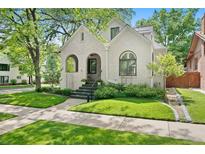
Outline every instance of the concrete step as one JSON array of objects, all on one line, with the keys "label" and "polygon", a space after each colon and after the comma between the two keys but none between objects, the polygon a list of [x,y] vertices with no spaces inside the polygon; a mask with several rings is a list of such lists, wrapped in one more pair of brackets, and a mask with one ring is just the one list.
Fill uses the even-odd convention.
[{"label": "concrete step", "polygon": [[83,99],[87,99],[87,96],[81,95],[70,95],[71,98],[76,98]]},{"label": "concrete step", "polygon": [[83,89],[92,90],[96,90],[98,88],[96,87],[81,87],[78,89]]},{"label": "concrete step", "polygon": [[85,95],[85,96],[93,94],[93,93],[89,91],[90,92],[83,92],[76,91],[72,92],[72,95]]}]

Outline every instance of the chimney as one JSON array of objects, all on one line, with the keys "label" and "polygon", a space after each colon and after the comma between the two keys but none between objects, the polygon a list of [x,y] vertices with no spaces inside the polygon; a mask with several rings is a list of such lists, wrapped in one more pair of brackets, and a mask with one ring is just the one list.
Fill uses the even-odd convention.
[{"label": "chimney", "polygon": [[204,34],[205,34],[205,13],[203,17],[202,16],[201,25],[201,33]]}]

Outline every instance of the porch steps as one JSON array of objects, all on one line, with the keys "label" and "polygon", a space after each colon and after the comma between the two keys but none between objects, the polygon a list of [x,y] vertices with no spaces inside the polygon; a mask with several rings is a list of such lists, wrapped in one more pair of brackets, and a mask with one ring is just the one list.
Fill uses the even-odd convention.
[{"label": "porch steps", "polygon": [[[84,84],[78,89],[73,92],[72,93],[70,96],[72,98],[88,99],[88,95],[90,100],[91,99],[94,99],[94,95],[93,97],[95,91],[97,88],[97,83],[92,82],[94,81],[90,81],[88,82],[85,84]],[[92,98],[91,97],[92,95]]]}]

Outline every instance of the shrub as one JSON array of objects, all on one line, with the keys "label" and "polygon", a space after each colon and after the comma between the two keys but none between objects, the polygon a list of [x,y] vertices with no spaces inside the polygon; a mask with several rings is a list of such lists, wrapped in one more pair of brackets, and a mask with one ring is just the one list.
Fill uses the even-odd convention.
[{"label": "shrub", "polygon": [[116,89],[120,92],[124,91],[125,89],[125,84],[117,83],[119,84],[112,83],[108,83],[107,86],[112,87]]},{"label": "shrub", "polygon": [[27,80],[22,80],[21,83],[25,85],[27,84]]},{"label": "shrub", "polygon": [[57,94],[66,96],[70,96],[72,92],[72,90],[70,89],[65,88],[67,89],[65,89],[55,88],[53,91],[54,94]]},{"label": "shrub", "polygon": [[42,87],[39,91],[39,92],[43,92],[55,94],[67,96],[70,96],[72,92],[72,90],[70,89],[64,89],[49,87]]},{"label": "shrub", "polygon": [[126,87],[124,92],[126,96],[136,97],[147,98],[152,98],[163,99],[165,95],[165,91],[163,89],[157,88],[151,88],[144,85],[130,85],[126,86]]},{"label": "shrub", "polygon": [[96,99],[104,99],[113,98],[117,96],[118,92],[118,90],[112,87],[106,86],[104,86],[100,88],[95,91],[94,95]]},{"label": "shrub", "polygon": [[12,85],[16,85],[17,84],[17,80],[15,79],[11,79],[10,81]]}]

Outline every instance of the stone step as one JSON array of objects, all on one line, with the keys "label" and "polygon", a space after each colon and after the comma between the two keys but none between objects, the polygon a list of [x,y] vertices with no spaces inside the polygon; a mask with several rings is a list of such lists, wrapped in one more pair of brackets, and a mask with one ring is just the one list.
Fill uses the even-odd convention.
[{"label": "stone step", "polygon": [[83,89],[92,90],[96,90],[98,88],[96,87],[81,87],[78,89]]},{"label": "stone step", "polygon": [[71,93],[73,94],[71,95],[85,95],[85,96],[93,94],[93,92],[88,91],[90,92],[83,92],[75,91]]},{"label": "stone step", "polygon": [[71,98],[76,98],[83,99],[87,99],[87,96],[83,95],[70,95]]},{"label": "stone step", "polygon": [[76,92],[86,92],[90,93],[93,92],[93,94],[95,90],[85,89],[77,89]]}]

